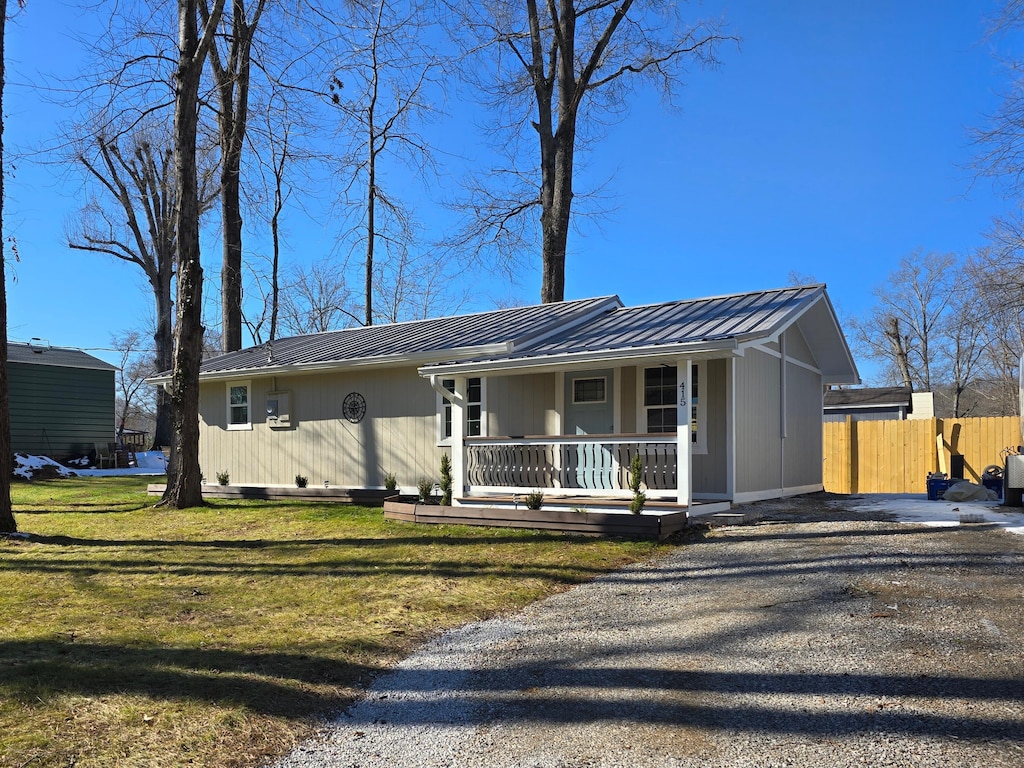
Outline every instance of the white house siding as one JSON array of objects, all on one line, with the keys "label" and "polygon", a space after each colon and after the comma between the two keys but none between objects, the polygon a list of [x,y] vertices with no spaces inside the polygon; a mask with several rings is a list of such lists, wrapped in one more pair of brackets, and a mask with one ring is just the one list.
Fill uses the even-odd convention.
[{"label": "white house siding", "polygon": [[[252,430],[227,430],[226,383],[222,381],[203,383],[200,393],[200,463],[206,477],[211,480],[217,472],[228,471],[233,484],[293,484],[296,474],[307,476],[309,483],[346,487],[381,487],[385,472],[394,472],[402,486],[414,487],[420,477],[437,475],[440,455],[435,391],[411,367],[399,369],[369,369],[361,371],[245,379],[249,381]],[[292,428],[272,429],[265,420],[265,403],[269,391],[289,391]],[[356,425],[342,418],[342,402],[349,392],[360,392],[366,400],[366,416]]]},{"label": "white house siding", "polygon": [[553,413],[555,406],[555,373],[514,376],[499,376],[489,377],[486,382],[486,405],[489,436],[518,436],[550,434],[549,415]]},{"label": "white house siding", "polygon": [[708,360],[705,367],[707,382],[700,382],[699,396],[706,399],[705,404],[707,415],[706,454],[694,454],[692,464],[694,493],[699,494],[723,495],[729,493],[726,486],[727,456],[726,409],[726,378],[727,362],[723,360]]},{"label": "white house siding", "polygon": [[736,456],[735,479],[737,494],[762,492],[767,489],[778,489],[781,483],[780,390],[780,377],[779,358],[757,349],[748,349],[744,356],[735,359],[736,371],[735,397],[736,405],[735,427],[736,435]]}]

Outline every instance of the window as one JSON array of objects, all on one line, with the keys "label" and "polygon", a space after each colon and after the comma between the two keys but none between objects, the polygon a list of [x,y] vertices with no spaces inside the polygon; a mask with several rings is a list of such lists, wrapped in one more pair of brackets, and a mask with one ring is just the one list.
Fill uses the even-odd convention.
[{"label": "window", "polygon": [[[677,429],[677,403],[682,394],[679,389],[677,370],[676,366],[660,366],[655,368],[644,368],[643,408],[645,413],[646,432],[651,433],[675,433]],[[699,451],[704,449],[704,410],[701,406],[699,380],[699,372],[703,364],[694,363],[691,370],[691,390],[689,398],[691,421],[691,442]]]},{"label": "window", "polygon": [[228,413],[228,423],[227,428],[236,430],[245,429],[251,429],[250,404],[250,387],[249,382],[228,382],[227,387]]},{"label": "window", "polygon": [[[477,377],[467,379],[466,404],[464,411],[465,415],[465,436],[469,437],[482,435],[483,420],[482,415],[483,391],[482,379]],[[451,439],[452,431],[452,407],[450,402],[446,397],[443,401],[442,440]],[[455,379],[444,379],[441,384],[450,391],[454,391]]]},{"label": "window", "polygon": [[651,433],[675,433],[677,429],[677,369],[673,366],[660,366],[655,368],[647,368],[644,372],[644,407],[646,414],[646,432]]},{"label": "window", "polygon": [[606,379],[602,377],[588,378],[574,379],[572,383],[573,401],[574,404],[586,403],[602,403],[606,402]]}]

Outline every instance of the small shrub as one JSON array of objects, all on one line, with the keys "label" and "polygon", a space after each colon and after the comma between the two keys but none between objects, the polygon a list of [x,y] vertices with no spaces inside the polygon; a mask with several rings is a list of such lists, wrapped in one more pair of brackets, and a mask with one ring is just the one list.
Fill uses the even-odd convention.
[{"label": "small shrub", "polygon": [[538,489],[529,493],[525,497],[525,502],[528,509],[535,510],[540,510],[544,499],[544,493]]},{"label": "small shrub", "polygon": [[308,478],[302,475],[298,474],[295,477],[295,483],[298,488],[303,488],[307,487],[308,483]]},{"label": "small shrub", "polygon": [[393,473],[389,472],[384,475],[384,485],[386,490],[391,491],[395,491],[397,488],[397,478]]},{"label": "small shrub", "polygon": [[429,502],[432,498],[435,484],[433,480],[428,478],[421,478],[418,482],[418,491],[419,501],[425,503]]},{"label": "small shrub", "polygon": [[442,454],[440,466],[441,474],[440,488],[442,496],[441,499],[441,504],[445,506],[450,506],[452,499],[452,488],[453,480],[451,470],[451,460],[448,454]]},{"label": "small shrub", "polygon": [[641,514],[646,501],[646,496],[644,492],[638,491],[634,496],[630,502],[629,509],[634,514]]},{"label": "small shrub", "polygon": [[216,473],[218,484],[224,486],[228,485],[230,481],[230,477],[229,472],[225,471],[220,471]]},{"label": "small shrub", "polygon": [[630,511],[634,514],[641,514],[646,501],[646,495],[640,488],[642,482],[643,470],[643,464],[639,453],[635,453],[631,459],[629,469],[629,485],[634,494],[629,506]]}]

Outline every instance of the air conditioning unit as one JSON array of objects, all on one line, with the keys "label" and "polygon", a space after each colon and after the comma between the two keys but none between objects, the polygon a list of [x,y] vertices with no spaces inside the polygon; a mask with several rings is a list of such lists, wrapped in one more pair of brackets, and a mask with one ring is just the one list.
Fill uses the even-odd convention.
[{"label": "air conditioning unit", "polygon": [[[1009,455],[1006,459],[1003,482],[1004,496],[1004,505],[1018,507],[1024,506],[1024,455]],[[1019,401],[1020,413],[1024,415],[1024,356],[1019,362]],[[1022,439],[1024,439],[1024,422],[1022,422]],[[1024,452],[1024,450],[1019,449],[1019,454]]]},{"label": "air conditioning unit", "polygon": [[1005,506],[1019,507],[1024,506],[1024,455],[1011,455],[1006,458],[1003,481],[1003,502]]}]

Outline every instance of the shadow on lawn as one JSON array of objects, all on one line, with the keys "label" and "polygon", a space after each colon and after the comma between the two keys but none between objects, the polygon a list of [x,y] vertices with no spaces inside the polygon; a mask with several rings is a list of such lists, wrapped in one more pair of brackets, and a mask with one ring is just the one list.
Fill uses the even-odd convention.
[{"label": "shadow on lawn", "polygon": [[[230,706],[239,706],[260,714],[295,719],[342,711],[355,697],[344,690],[367,683],[381,669],[319,656],[283,653],[246,653],[222,650],[158,647],[128,647],[116,645],[43,640],[0,642],[0,698],[10,697],[29,705],[66,693],[93,697],[119,693],[140,694],[160,701],[199,701]],[[359,653],[384,655],[384,650],[362,642]]]},{"label": "shadow on lawn", "polygon": [[[849,673],[813,674],[685,671],[633,666],[580,667],[553,662],[480,669],[400,669],[378,681],[376,688],[388,694],[385,701],[356,711],[352,726],[362,726],[362,719],[383,717],[395,724],[444,724],[449,713],[467,707],[500,714],[501,720],[563,724],[622,721],[661,724],[681,724],[723,731],[755,731],[822,736],[877,732],[964,739],[1000,739],[1019,744],[1024,738],[1024,721],[1020,716],[1024,695],[1020,679],[1001,678],[904,676]],[[152,647],[138,648],[48,640],[0,643],[5,665],[0,668],[0,692],[27,704],[65,693],[94,697],[126,692],[164,701],[198,701],[225,706],[238,706],[260,714],[297,720],[345,711],[355,697],[344,692],[366,683],[383,668],[339,662],[325,657],[283,653],[241,653],[232,651]],[[947,715],[940,705],[926,705],[924,712],[907,703],[970,700],[983,708],[970,717]],[[795,696],[829,706],[773,707],[772,696],[788,700]],[[901,707],[845,705],[850,701],[901,701]],[[406,694],[440,693],[436,706],[424,706],[423,698]]]}]

